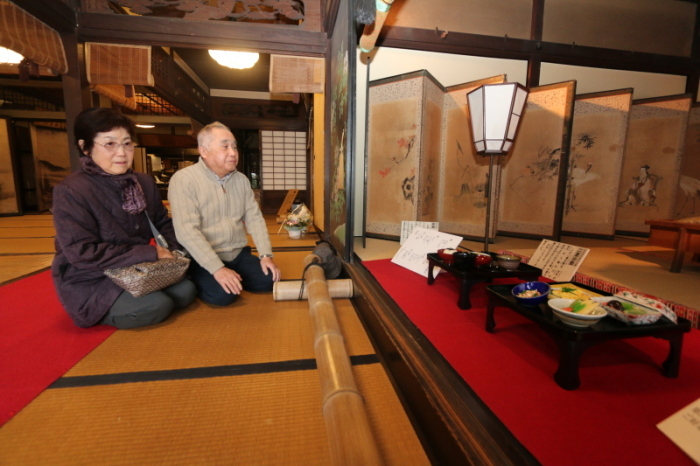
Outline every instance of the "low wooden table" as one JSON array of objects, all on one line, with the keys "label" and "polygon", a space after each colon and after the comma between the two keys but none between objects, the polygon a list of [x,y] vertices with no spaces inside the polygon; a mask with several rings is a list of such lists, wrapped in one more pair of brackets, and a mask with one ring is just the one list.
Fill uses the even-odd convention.
[{"label": "low wooden table", "polygon": [[470,295],[471,290],[474,284],[485,281],[489,281],[493,278],[515,277],[523,280],[530,281],[538,280],[541,275],[541,269],[523,263],[522,262],[516,270],[512,270],[490,265],[466,269],[445,263],[436,253],[429,253],[427,256],[429,262],[428,281],[428,285],[434,283],[435,278],[433,272],[435,266],[442,268],[460,280],[460,288],[457,306],[461,309],[466,310],[471,308]]},{"label": "low wooden table", "polygon": [[[689,332],[691,328],[690,321],[679,317],[677,325],[665,317],[653,324],[641,325],[628,325],[609,316],[605,317],[595,324],[586,328],[576,328],[561,323],[546,302],[534,307],[521,305],[510,293],[514,285],[492,285],[486,287],[488,299],[486,321],[486,331],[493,334],[495,327],[494,311],[497,306],[507,307],[536,323],[552,337],[559,349],[559,366],[553,377],[559,386],[567,390],[573,390],[581,386],[578,371],[580,357],[586,349],[599,343],[610,340],[646,337],[654,337],[669,341],[669,353],[662,365],[662,374],[670,378],[676,378],[679,372],[680,358],[684,333]],[[601,295],[611,294],[578,284],[577,286],[589,289]]]},{"label": "low wooden table", "polygon": [[690,252],[694,253],[693,260],[700,260],[700,224],[696,223],[686,223],[673,220],[648,220],[644,222],[650,226],[650,235],[648,240],[648,244],[658,246],[672,248],[674,249],[674,255],[670,271],[673,273],[679,273],[682,267],[685,253]]}]

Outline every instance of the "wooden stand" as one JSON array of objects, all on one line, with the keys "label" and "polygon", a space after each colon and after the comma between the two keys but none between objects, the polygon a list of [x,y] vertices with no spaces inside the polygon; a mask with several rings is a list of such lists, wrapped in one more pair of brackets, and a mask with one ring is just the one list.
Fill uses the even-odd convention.
[{"label": "wooden stand", "polygon": [[277,223],[283,223],[286,218],[288,211],[290,210],[293,203],[297,196],[298,196],[299,190],[295,189],[290,189],[287,193],[283,202],[277,214]]},{"label": "wooden stand", "polygon": [[696,223],[686,223],[675,220],[648,220],[644,222],[650,226],[650,236],[648,242],[649,244],[674,249],[674,255],[670,269],[671,273],[679,273],[682,268],[684,260],[684,256],[686,252],[693,252],[693,261],[700,261],[700,224]]},{"label": "wooden stand", "polygon": [[[329,293],[324,271],[320,266],[309,266],[305,273],[309,298],[309,310],[314,328],[314,345],[322,391],[323,404],[322,408],[328,437],[332,464],[337,465],[381,465],[383,461],[371,429],[363,398],[358,389],[353,376],[352,369],[337,319],[334,306]],[[318,256],[311,254],[304,259],[304,265],[322,262]]]}]

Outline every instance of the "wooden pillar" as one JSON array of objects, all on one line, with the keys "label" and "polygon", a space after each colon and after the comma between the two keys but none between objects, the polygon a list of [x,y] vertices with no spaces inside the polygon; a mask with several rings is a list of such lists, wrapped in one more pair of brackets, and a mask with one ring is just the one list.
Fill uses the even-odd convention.
[{"label": "wooden pillar", "polygon": [[[320,266],[312,265],[306,269],[305,275],[309,299],[309,310],[314,329],[314,346],[322,390],[322,408],[333,465],[382,465],[383,461],[379,450],[376,444],[366,411],[364,401],[355,382],[349,358],[338,323],[333,303],[329,293],[324,271]],[[318,256],[311,254],[304,259],[304,265],[322,262]]]},{"label": "wooden pillar", "polygon": [[79,152],[73,141],[73,131],[75,118],[83,110],[91,106],[91,93],[85,76],[84,67],[83,45],[78,43],[76,34],[61,34],[68,66],[68,72],[62,76],[64,103],[66,118],[67,137],[69,142],[71,171],[74,172],[81,168]]}]

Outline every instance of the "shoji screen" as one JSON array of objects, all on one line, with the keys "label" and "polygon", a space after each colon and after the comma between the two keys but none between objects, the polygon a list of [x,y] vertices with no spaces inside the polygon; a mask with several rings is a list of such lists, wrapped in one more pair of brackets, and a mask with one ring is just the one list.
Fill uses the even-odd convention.
[{"label": "shoji screen", "polygon": [[261,178],[263,190],[279,190],[296,189],[305,190],[307,185],[306,144],[306,133],[302,132],[282,131],[261,131],[262,174]]}]

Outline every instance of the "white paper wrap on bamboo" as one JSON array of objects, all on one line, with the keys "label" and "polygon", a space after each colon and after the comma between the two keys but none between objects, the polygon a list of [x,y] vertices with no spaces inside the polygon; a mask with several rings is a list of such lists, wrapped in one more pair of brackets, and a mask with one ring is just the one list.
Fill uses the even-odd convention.
[{"label": "white paper wrap on bamboo", "polygon": [[[299,280],[285,281],[275,282],[273,288],[273,298],[276,301],[291,300],[299,300],[299,294],[303,281]],[[354,287],[351,279],[337,279],[327,281],[328,289],[331,298],[352,298],[354,293]],[[308,299],[308,289],[305,285],[300,299]]]},{"label": "white paper wrap on bamboo", "polygon": [[[309,266],[304,273],[309,294],[308,307],[314,330],[314,347],[321,386],[323,403],[322,407],[331,457],[331,465],[361,465],[365,466],[380,465],[384,463],[370,424],[363,398],[355,382],[351,364],[337,318],[334,305],[329,293],[324,271],[320,266]],[[304,260],[304,265],[322,262],[318,255],[310,254]]]},{"label": "white paper wrap on bamboo", "polygon": [[365,26],[359,43],[361,51],[365,53],[372,51],[376,43],[379,34],[385,21],[392,4],[395,0],[376,0],[376,18],[373,24]]}]

